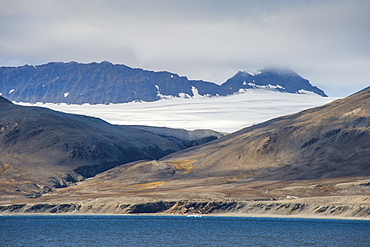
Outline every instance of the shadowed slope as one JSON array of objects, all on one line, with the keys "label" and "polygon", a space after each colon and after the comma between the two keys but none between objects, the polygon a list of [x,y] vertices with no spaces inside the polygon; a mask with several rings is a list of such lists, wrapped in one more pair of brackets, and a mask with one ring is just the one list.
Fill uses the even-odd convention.
[{"label": "shadowed slope", "polygon": [[197,138],[191,141],[169,136],[162,136],[145,131],[133,126],[116,126],[96,118],[63,113],[40,107],[27,107],[15,105],[0,96],[0,177],[5,184],[19,183],[20,187],[9,189],[22,191],[39,190],[49,191],[51,186],[62,187],[104,171],[121,164],[134,161],[148,159],[157,159],[173,152],[181,150],[197,143]]}]

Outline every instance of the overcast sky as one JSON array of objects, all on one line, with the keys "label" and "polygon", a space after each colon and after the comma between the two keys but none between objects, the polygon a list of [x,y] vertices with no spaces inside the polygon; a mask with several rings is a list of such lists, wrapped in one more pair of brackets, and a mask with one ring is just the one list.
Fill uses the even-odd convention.
[{"label": "overcast sky", "polygon": [[221,84],[240,70],[257,70],[269,66],[289,67],[331,96],[346,96],[370,85],[370,0],[364,0],[240,0],[123,0],[43,0],[0,0],[0,66],[15,66],[27,64],[38,65],[53,61],[75,61],[85,63],[107,61],[114,63],[156,71],[165,70],[186,76],[191,79],[201,79]]}]

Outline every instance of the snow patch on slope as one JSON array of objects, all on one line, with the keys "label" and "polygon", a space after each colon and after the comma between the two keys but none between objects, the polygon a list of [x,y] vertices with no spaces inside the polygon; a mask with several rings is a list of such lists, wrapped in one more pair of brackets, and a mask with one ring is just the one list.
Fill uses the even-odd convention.
[{"label": "snow patch on slope", "polygon": [[[160,93],[160,89],[158,85],[153,85],[156,87],[157,91],[157,96],[161,99],[171,99],[175,97],[171,95],[164,95]],[[132,102],[137,102],[136,100]]]},{"label": "snow patch on slope", "polygon": [[200,95],[198,89],[193,86],[192,87],[192,91],[194,100],[195,99],[204,98],[204,96]]},{"label": "snow patch on slope", "polygon": [[[264,85],[258,85],[254,83],[249,83],[246,85],[248,85],[254,88],[265,89],[285,89],[284,87],[278,84],[276,85],[270,85],[272,84]],[[243,85],[245,85],[244,83]]]},{"label": "snow patch on slope", "polygon": [[248,70],[244,71],[244,72],[249,74],[253,76],[263,73],[259,70]]}]

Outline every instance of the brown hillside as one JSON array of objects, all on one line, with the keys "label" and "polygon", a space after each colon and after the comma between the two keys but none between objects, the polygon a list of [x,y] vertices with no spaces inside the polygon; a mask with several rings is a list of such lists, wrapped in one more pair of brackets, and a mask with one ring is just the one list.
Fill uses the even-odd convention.
[{"label": "brown hillside", "polygon": [[299,113],[274,119],[264,123],[247,128],[200,147],[192,148],[169,155],[160,160],[168,164],[183,164],[187,163],[191,165],[191,171],[187,176],[198,177],[233,175],[243,175],[247,176],[255,174],[260,178],[277,179],[313,179],[348,176],[365,175],[370,175],[370,89],[344,99],[338,100],[323,106],[303,111]]},{"label": "brown hillside", "polygon": [[370,141],[369,137],[370,125],[370,89],[356,95],[316,108],[271,120],[267,122],[247,128],[201,146],[194,147],[168,155],[160,160],[130,163],[113,168],[75,186],[49,193],[39,199],[49,201],[94,200],[100,198],[110,203],[124,201],[135,203],[162,200],[202,200],[209,201],[271,200],[294,197],[315,197],[369,195],[370,155]]}]

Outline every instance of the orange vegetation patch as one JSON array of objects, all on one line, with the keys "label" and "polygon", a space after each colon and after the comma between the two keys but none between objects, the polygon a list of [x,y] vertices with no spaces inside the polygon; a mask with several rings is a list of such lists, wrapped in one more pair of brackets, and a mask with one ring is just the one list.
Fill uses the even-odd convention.
[{"label": "orange vegetation patch", "polygon": [[0,165],[0,174],[1,174],[7,170],[7,168],[11,165],[7,163],[3,163],[1,167]]},{"label": "orange vegetation patch", "polygon": [[198,160],[195,159],[199,156],[192,156],[194,157],[190,157],[190,159],[183,160],[179,161],[169,162],[167,162],[171,164],[178,170],[183,171],[184,174],[187,174],[191,172],[193,168],[193,164]]},{"label": "orange vegetation patch", "polygon": [[249,173],[249,174],[240,175],[228,178],[226,180],[227,183],[235,182],[240,179],[247,178],[245,177],[250,177],[254,175],[253,173]]},{"label": "orange vegetation patch", "polygon": [[156,181],[158,182],[153,182],[141,184],[137,184],[124,187],[126,188],[133,188],[148,189],[155,188],[160,186],[166,182],[167,181]]},{"label": "orange vegetation patch", "polygon": [[125,189],[138,189],[142,190],[147,189],[151,189],[156,188],[160,186],[166,182],[169,182],[167,181],[156,181],[158,182],[154,182],[139,184],[137,184],[125,186],[118,186],[106,188],[100,189],[97,190],[100,191],[106,191],[110,190]]}]

